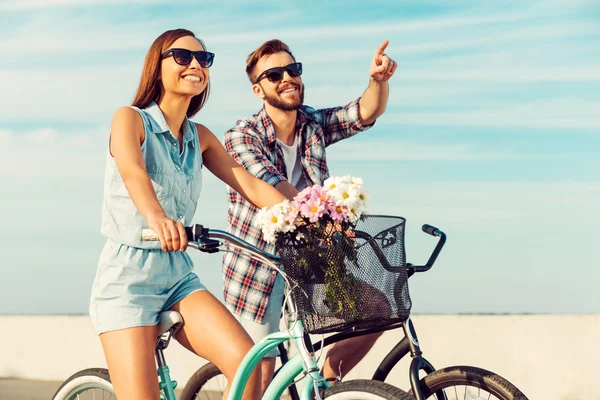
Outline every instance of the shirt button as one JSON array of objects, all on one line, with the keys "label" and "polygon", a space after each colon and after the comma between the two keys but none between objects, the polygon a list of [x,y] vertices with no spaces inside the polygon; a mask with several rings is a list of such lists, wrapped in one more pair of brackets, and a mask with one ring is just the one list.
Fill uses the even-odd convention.
[{"label": "shirt button", "polygon": [[181,215],[179,217],[180,220],[183,220],[184,217]]},{"label": "shirt button", "polygon": [[173,142],[172,144],[175,148],[177,145],[177,143]]},{"label": "shirt button", "polygon": [[176,168],[177,171],[180,171],[181,169],[178,165]]},{"label": "shirt button", "polygon": [[182,192],[185,193],[186,191],[186,189],[183,189]]}]

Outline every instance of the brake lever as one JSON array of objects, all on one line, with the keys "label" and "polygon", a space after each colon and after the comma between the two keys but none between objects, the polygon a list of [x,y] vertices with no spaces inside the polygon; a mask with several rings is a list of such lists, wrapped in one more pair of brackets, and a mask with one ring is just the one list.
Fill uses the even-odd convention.
[{"label": "brake lever", "polygon": [[193,231],[194,237],[197,237],[199,244],[199,250],[208,253],[214,253],[218,252],[221,244],[218,240],[210,239],[208,236],[209,229],[205,228],[201,225],[195,225]]},{"label": "brake lever", "polygon": [[219,252],[219,248],[221,244],[219,241],[208,239],[208,243],[201,243],[198,248],[200,251],[208,253],[214,253]]}]

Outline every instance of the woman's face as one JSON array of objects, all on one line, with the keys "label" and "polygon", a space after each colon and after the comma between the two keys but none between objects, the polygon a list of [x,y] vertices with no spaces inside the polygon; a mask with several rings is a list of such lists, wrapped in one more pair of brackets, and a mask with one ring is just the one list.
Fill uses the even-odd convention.
[{"label": "woman's face", "polygon": [[[188,65],[181,65],[176,62],[172,54],[162,59],[161,72],[160,78],[165,92],[191,97],[196,96],[203,92],[207,86],[209,78],[209,68],[202,68],[194,56]],[[173,49],[185,49],[193,51],[201,51],[205,50],[200,42],[194,36],[186,36],[178,39],[168,48]]]}]

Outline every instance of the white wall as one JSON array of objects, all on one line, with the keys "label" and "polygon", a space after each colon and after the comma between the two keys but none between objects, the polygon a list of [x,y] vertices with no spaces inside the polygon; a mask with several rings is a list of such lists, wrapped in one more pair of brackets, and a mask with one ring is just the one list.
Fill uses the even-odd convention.
[{"label": "white wall", "polygon": [[[531,399],[557,400],[600,399],[599,363],[600,359],[600,316],[432,316],[416,315],[413,319],[425,357],[438,369],[444,366],[463,364],[480,366],[500,374],[515,384]],[[100,343],[87,316],[0,316],[0,376],[44,380],[63,380],[79,369],[105,365]],[[165,354],[173,377],[182,387],[194,371],[204,362],[174,342]],[[354,372],[345,378],[369,378],[378,363],[401,337],[401,330],[386,333]],[[410,360],[403,360],[392,372],[387,381],[403,388],[408,388],[407,368]]]}]

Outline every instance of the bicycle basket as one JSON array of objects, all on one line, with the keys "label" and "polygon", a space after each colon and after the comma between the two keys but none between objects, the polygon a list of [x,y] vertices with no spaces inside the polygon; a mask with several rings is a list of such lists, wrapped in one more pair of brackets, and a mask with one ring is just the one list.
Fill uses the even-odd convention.
[{"label": "bicycle basket", "polygon": [[363,215],[355,225],[346,226],[330,223],[307,227],[304,235],[288,234],[279,244],[284,270],[293,283],[292,296],[296,304],[298,315],[308,332],[314,334],[340,331],[352,328],[372,328],[406,320],[410,314],[411,302],[408,290],[404,239],[405,219],[400,217],[373,215]]}]

